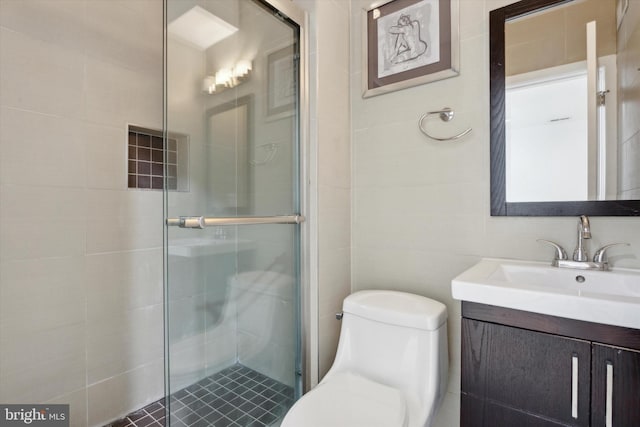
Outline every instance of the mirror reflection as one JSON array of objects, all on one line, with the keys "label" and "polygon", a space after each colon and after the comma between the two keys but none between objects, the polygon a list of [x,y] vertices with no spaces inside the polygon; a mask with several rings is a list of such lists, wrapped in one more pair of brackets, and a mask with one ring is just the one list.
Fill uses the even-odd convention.
[{"label": "mirror reflection", "polygon": [[640,199],[640,25],[640,0],[574,0],[530,14],[512,19],[505,23],[505,150],[506,202],[539,202]]},{"label": "mirror reflection", "polygon": [[236,211],[242,213],[251,212],[251,198],[252,170],[250,166],[249,152],[253,144],[251,130],[253,123],[253,95],[250,94],[207,110],[206,119],[206,142],[209,156],[207,173],[212,193],[226,195],[231,202],[231,208],[222,204],[225,214],[232,214]]}]

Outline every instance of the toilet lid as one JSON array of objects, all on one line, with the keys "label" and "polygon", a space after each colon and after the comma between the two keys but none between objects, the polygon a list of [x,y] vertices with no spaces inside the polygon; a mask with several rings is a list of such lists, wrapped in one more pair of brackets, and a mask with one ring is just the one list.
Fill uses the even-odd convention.
[{"label": "toilet lid", "polygon": [[398,390],[350,373],[341,373],[333,375],[301,398],[291,409],[287,414],[281,427],[406,427],[408,422],[406,404],[404,398]]}]

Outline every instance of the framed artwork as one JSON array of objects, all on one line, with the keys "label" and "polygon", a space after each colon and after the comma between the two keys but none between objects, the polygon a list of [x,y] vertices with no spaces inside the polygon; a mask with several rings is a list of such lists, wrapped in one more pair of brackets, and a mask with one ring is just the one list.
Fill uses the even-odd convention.
[{"label": "framed artwork", "polygon": [[294,59],[295,49],[295,45],[293,44],[272,51],[267,54],[267,116],[270,118],[284,117],[293,113],[296,98],[297,82],[297,71]]},{"label": "framed artwork", "polygon": [[363,11],[363,57],[362,61],[363,89],[363,97],[369,97],[459,75],[459,7],[458,0],[388,0],[376,3]]}]

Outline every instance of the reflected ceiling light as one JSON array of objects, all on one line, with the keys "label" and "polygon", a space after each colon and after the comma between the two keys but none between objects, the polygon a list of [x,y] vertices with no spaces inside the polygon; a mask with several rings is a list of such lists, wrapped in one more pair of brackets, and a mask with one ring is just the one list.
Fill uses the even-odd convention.
[{"label": "reflected ceiling light", "polygon": [[206,76],[203,80],[203,91],[212,94],[225,88],[231,88],[236,86],[245,81],[250,75],[252,68],[252,64],[251,60],[240,60],[231,68],[223,68],[217,71],[212,75]]},{"label": "reflected ceiling light", "polygon": [[195,6],[171,22],[168,26],[168,32],[173,36],[201,50],[205,50],[236,32],[239,29],[215,15],[199,6]]}]

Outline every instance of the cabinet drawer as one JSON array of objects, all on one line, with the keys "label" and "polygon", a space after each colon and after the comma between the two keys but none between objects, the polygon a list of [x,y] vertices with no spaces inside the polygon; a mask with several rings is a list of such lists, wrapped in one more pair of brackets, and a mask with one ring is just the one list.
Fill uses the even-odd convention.
[{"label": "cabinet drawer", "polygon": [[504,407],[516,408],[520,411],[551,422],[568,426],[589,426],[591,347],[590,342],[463,318],[462,323],[462,392],[481,401],[487,400]]}]

